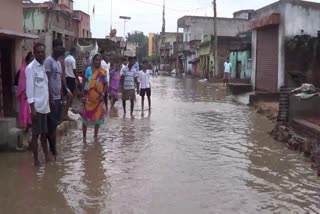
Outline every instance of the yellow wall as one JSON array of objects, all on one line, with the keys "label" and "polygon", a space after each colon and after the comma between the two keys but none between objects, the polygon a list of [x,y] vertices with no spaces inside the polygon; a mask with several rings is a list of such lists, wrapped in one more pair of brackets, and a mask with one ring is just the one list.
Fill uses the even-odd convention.
[{"label": "yellow wall", "polygon": [[153,50],[153,43],[154,33],[149,33],[148,49],[148,56],[152,56]]}]

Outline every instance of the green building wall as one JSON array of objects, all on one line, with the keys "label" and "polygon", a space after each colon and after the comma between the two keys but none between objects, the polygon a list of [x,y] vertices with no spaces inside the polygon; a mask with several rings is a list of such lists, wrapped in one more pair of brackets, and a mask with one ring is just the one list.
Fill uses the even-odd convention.
[{"label": "green building wall", "polygon": [[241,63],[241,70],[240,79],[251,79],[252,66],[252,62],[250,58],[250,51],[248,50],[243,50],[241,51],[231,51],[230,56],[230,61],[232,65],[232,69],[231,78],[236,79],[237,77],[236,73],[237,71],[237,63]]}]

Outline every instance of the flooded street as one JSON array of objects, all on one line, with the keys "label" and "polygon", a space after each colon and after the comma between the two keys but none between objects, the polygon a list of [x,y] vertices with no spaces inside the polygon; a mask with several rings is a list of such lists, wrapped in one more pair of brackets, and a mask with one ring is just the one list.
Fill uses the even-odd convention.
[{"label": "flooded street", "polygon": [[191,79],[179,79],[171,77],[159,77],[153,80],[153,108],[151,114],[141,115],[140,96],[136,102],[135,119],[123,118],[120,102],[117,107],[119,111],[110,113],[105,125],[101,128],[99,142],[93,144],[93,129],[88,130],[88,145],[83,145],[81,129],[71,131],[61,141],[59,148],[60,156],[56,163],[51,163],[38,169],[33,167],[31,153],[0,153],[0,213],[17,214],[67,213],[84,214],[88,213],[143,214],[186,214],[231,213],[320,213],[320,180],[310,168],[310,164],[295,152],[288,150],[284,145],[274,142],[267,133],[273,129],[273,124],[251,111],[248,107],[234,102],[230,96],[225,97],[225,93],[205,87],[205,84]]}]

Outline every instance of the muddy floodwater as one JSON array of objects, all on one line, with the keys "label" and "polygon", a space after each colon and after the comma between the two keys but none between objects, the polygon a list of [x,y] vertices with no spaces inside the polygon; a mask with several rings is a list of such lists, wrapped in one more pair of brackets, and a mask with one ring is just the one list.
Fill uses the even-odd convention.
[{"label": "muddy floodwater", "polygon": [[195,80],[170,77],[157,77],[152,82],[153,106],[151,114],[146,111],[144,116],[141,115],[140,98],[137,99],[137,106],[134,114],[136,119],[124,118],[119,103],[117,107],[119,111],[110,113],[105,124],[101,129],[99,141],[93,142],[93,129],[89,130],[88,145],[83,145],[81,129],[70,130],[67,136],[63,137],[59,145],[59,157],[57,161],[43,166],[37,169],[32,166],[32,157],[30,153],[0,153],[0,214],[96,214],[200,214],[225,213],[320,213],[320,181],[310,167],[311,163],[307,162],[301,155],[287,149],[284,145],[274,142],[267,133],[273,129],[273,124],[250,110],[247,106],[234,102],[231,96],[225,96],[224,91],[216,91]]}]

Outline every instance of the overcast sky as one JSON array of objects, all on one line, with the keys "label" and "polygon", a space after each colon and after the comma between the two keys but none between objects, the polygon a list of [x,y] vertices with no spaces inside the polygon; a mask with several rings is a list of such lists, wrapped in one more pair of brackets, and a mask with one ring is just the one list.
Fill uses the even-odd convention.
[{"label": "overcast sky", "polygon": [[[126,32],[131,32],[135,30],[142,31],[146,34],[150,32],[156,33],[161,31],[162,23],[162,8],[163,0],[83,0],[74,0],[74,5],[75,9],[82,10],[88,13],[88,9],[91,16],[91,27],[94,38],[103,38],[110,32],[111,2],[113,3],[112,10],[112,27],[118,30],[118,36],[123,36],[124,30],[123,21],[119,19],[119,16],[130,16],[131,20],[126,23]],[[166,0],[166,32],[176,32],[177,19],[185,15],[213,16],[212,0]],[[217,0],[218,12],[218,17],[232,17],[233,12],[245,9],[257,9],[277,1],[275,0]],[[43,2],[43,0],[33,0],[33,2]],[[94,5],[95,7],[95,15],[92,14]],[[316,2],[320,2],[320,0],[313,0]]]}]

